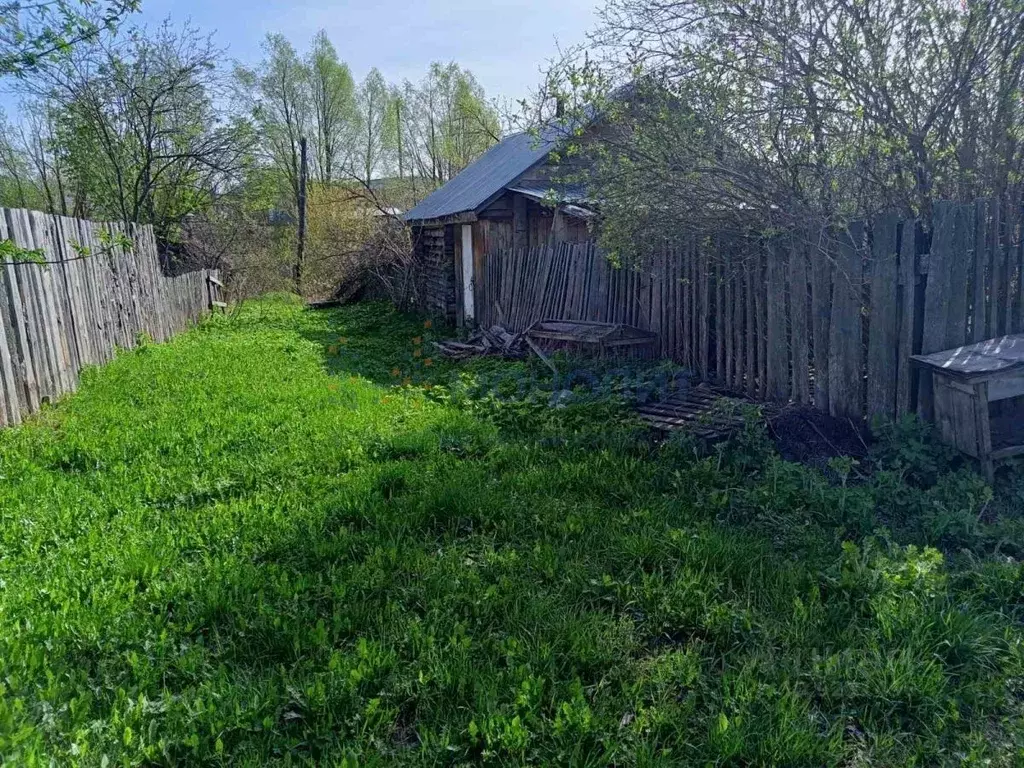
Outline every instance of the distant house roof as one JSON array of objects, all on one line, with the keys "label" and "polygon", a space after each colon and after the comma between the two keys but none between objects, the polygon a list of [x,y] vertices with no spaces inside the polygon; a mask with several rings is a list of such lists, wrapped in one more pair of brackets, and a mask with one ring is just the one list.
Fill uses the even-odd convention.
[{"label": "distant house roof", "polygon": [[538,137],[526,132],[509,136],[491,148],[461,172],[405,214],[405,220],[411,222],[439,219],[477,210],[519,177],[545,158],[555,146],[555,132],[551,131],[548,136]]}]

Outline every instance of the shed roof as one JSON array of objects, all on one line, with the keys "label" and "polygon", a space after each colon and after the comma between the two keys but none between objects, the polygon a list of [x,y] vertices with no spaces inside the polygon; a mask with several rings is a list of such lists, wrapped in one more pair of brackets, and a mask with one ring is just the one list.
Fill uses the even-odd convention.
[{"label": "shed roof", "polygon": [[499,142],[461,172],[405,214],[405,221],[423,221],[443,218],[466,212],[474,211],[487,202],[509,184],[546,157],[555,145],[555,134],[553,130],[547,135],[536,136],[525,132],[511,135]]},{"label": "shed roof", "polygon": [[589,203],[587,188],[581,183],[566,183],[558,181],[535,181],[517,181],[506,188],[510,191],[516,192],[539,201],[544,201],[553,196],[559,203]]},{"label": "shed roof", "polygon": [[1019,368],[1024,374],[1024,334],[1016,334],[991,339],[966,346],[929,354],[911,356],[914,362],[946,373],[965,378],[1004,372]]}]

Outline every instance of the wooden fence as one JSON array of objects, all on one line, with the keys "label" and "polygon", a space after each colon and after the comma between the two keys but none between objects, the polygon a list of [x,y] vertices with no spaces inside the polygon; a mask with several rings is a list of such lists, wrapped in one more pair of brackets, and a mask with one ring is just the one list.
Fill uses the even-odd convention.
[{"label": "wooden fence", "polygon": [[812,404],[837,416],[891,418],[916,409],[929,412],[931,381],[920,381],[908,357],[1024,330],[1022,219],[1020,207],[981,200],[967,204],[941,202],[935,206],[931,236],[925,236],[919,222],[885,214],[871,221],[854,223],[842,232],[791,233],[768,242],[732,241],[722,238],[667,247],[639,268],[614,268],[593,244],[569,244],[526,251],[489,253],[475,285],[478,322],[488,325],[501,321],[516,331],[541,318],[622,322],[659,333],[659,354],[691,367],[699,375],[756,398]]},{"label": "wooden fence", "polygon": [[[18,423],[45,403],[77,389],[79,372],[85,365],[105,363],[113,358],[117,349],[134,347],[141,333],[161,342],[200,318],[219,298],[220,285],[214,271],[198,271],[171,278],[161,274],[153,230],[149,226],[102,224],[22,210],[0,209],[0,242],[9,240],[21,248],[40,252],[44,263],[26,263],[22,257],[0,257],[0,426]],[[134,245],[124,250],[102,233],[127,235]]]}]

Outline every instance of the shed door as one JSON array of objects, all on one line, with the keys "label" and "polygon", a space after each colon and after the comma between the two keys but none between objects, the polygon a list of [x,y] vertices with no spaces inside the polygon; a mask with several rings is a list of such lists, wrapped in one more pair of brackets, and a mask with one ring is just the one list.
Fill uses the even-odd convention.
[{"label": "shed door", "polygon": [[463,303],[465,321],[468,325],[473,322],[475,316],[474,293],[474,259],[472,225],[462,225],[461,257],[462,264]]}]

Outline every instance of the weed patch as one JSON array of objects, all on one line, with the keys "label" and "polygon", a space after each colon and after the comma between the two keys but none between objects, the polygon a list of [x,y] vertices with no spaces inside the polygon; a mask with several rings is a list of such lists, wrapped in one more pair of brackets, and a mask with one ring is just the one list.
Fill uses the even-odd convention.
[{"label": "weed patch", "polygon": [[210,321],[167,344],[146,346],[86,375],[79,393],[0,437],[0,758],[11,765],[463,765],[467,764],[680,765],[1014,765],[1024,758],[1022,621],[1024,617],[1020,476],[1007,473],[994,493],[912,423],[895,426],[858,460],[834,459],[824,471],[783,461],[757,423],[710,454],[683,436],[657,444],[625,407],[676,374],[669,367],[594,368],[586,386],[553,381],[531,361],[479,360],[457,367],[429,353],[435,329],[377,303],[311,313],[286,298],[271,298]]}]

